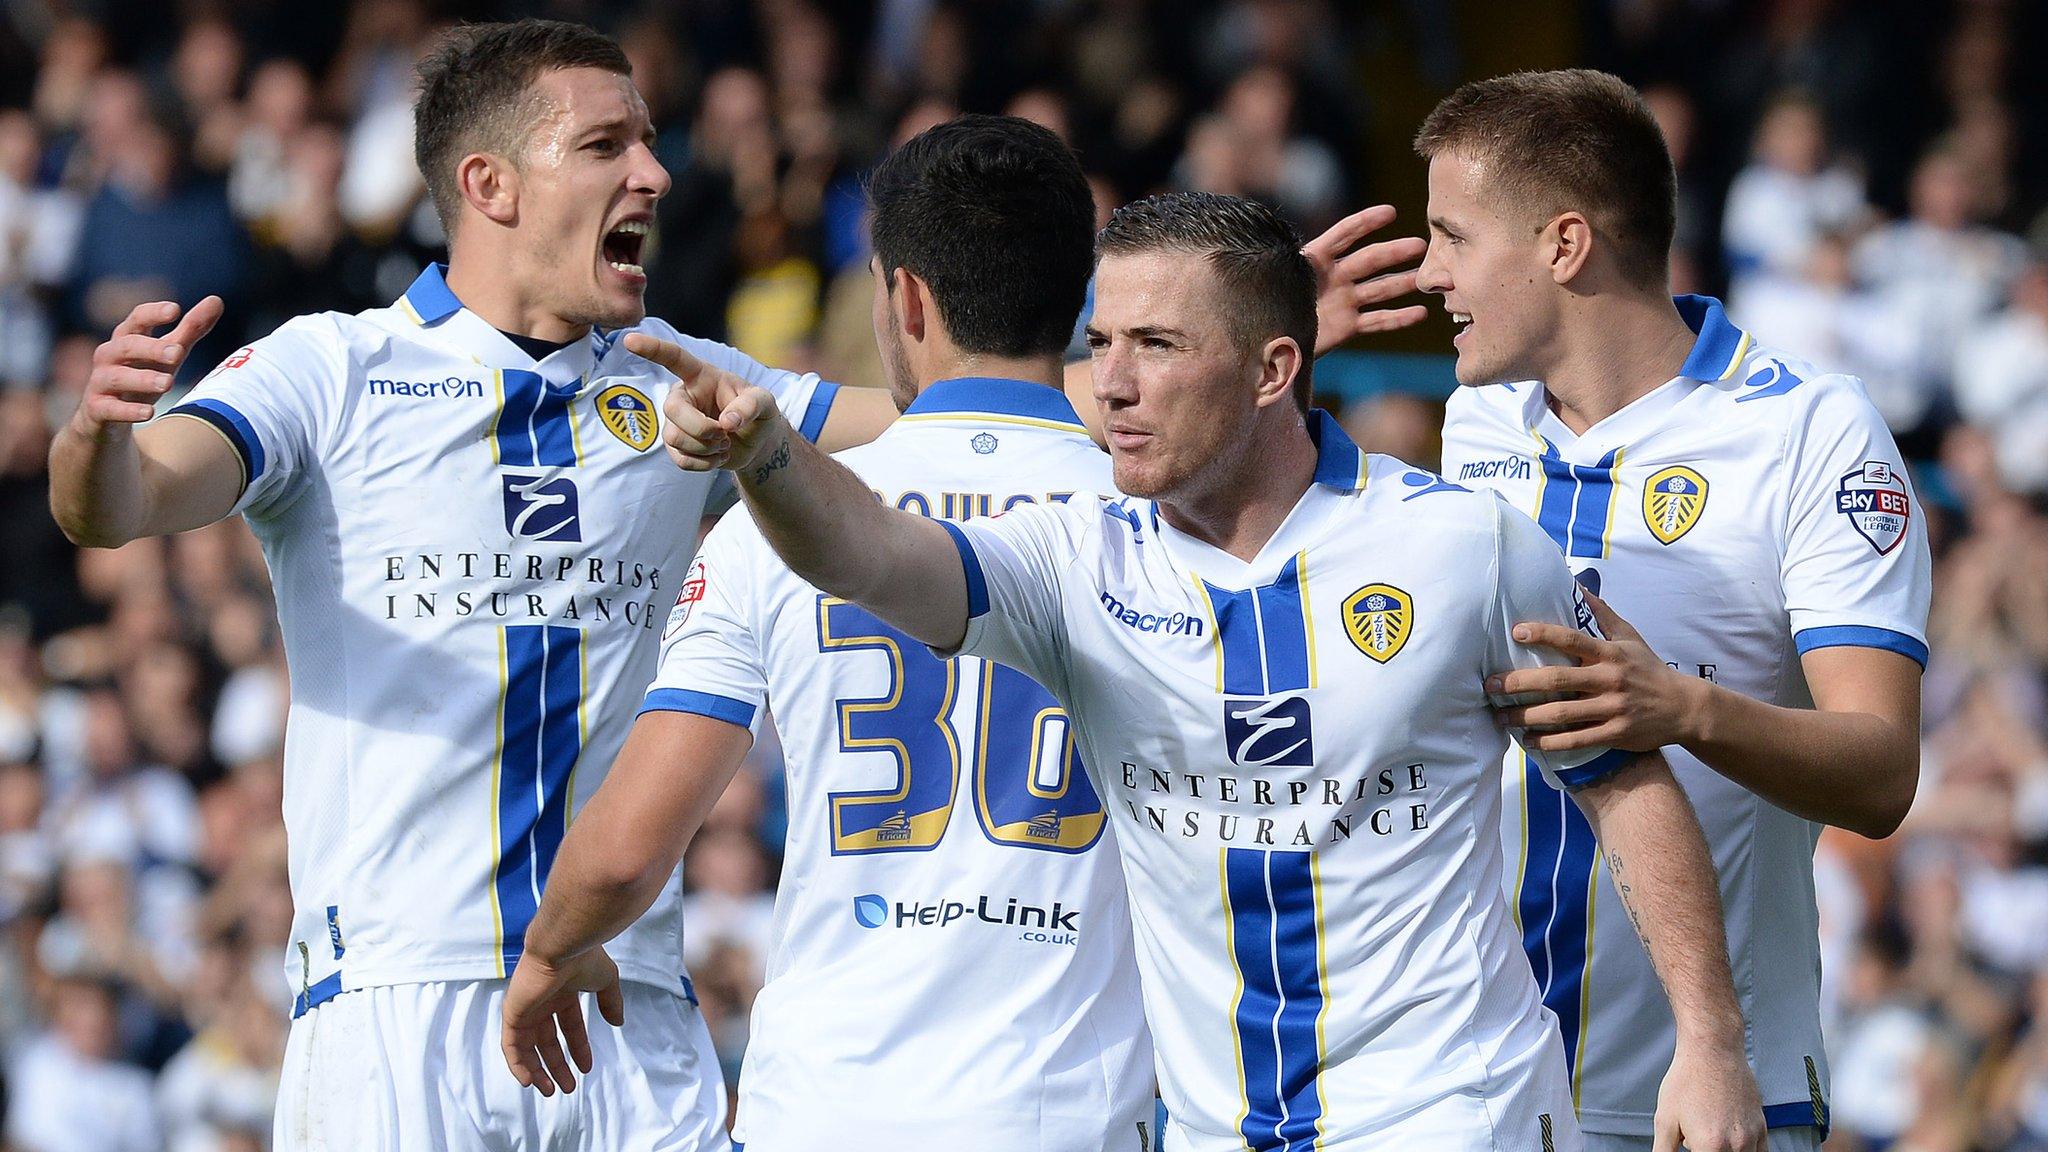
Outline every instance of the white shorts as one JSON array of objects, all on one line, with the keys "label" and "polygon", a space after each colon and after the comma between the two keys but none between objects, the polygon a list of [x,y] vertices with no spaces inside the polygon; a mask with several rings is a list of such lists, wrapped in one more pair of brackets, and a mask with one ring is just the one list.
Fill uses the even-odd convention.
[{"label": "white shorts", "polygon": [[[1811,1125],[1770,1129],[1769,1134],[1769,1152],[1818,1152],[1822,1143],[1819,1129]],[[1583,1137],[1585,1152],[1650,1152],[1653,1146],[1653,1137],[1586,1132]]]},{"label": "white shorts", "polygon": [[599,1149],[639,1152],[724,1152],[728,1147],[724,1081],[705,1025],[695,1007],[679,995],[647,985],[624,983],[626,1024],[615,1030],[597,1014],[593,995],[584,997],[594,1065],[572,1093],[546,1098],[514,1081],[500,1048],[504,980],[492,979],[374,987],[340,994],[293,1021],[288,1038],[274,1128],[274,1152],[546,1152]]}]

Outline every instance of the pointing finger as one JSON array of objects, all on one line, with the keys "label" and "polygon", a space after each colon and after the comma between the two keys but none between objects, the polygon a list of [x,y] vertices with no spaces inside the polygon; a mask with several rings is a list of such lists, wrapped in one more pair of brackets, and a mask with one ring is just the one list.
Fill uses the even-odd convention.
[{"label": "pointing finger", "polygon": [[623,342],[629,351],[661,366],[686,382],[693,380],[705,369],[703,362],[676,343],[637,332],[627,334]]}]

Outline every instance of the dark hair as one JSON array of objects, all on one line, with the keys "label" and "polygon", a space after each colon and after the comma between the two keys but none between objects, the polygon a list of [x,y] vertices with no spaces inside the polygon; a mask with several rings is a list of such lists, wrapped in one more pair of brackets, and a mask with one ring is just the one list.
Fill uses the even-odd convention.
[{"label": "dark hair", "polygon": [[1440,102],[1424,121],[1413,144],[1425,159],[1452,152],[1485,166],[1491,189],[1504,203],[1523,203],[1547,214],[1580,210],[1614,247],[1619,267],[1633,283],[1662,292],[1668,283],[1669,252],[1675,233],[1676,176],[1663,134],[1642,95],[1620,78],[1596,70],[1527,71],[1466,84]]},{"label": "dark hair", "polygon": [[1093,198],[1073,152],[1054,133],[1029,121],[1009,116],[965,115],[925,130],[886,156],[869,178],[873,245],[885,277],[904,267],[927,282],[950,337],[963,352],[1008,357],[1058,354],[1069,344],[1092,271]]},{"label": "dark hair", "polygon": [[1096,240],[1100,256],[1133,254],[1161,250],[1204,256],[1229,297],[1227,306],[1239,344],[1246,349],[1257,348],[1278,335],[1293,338],[1303,354],[1293,385],[1297,405],[1306,413],[1312,396],[1312,368],[1317,332],[1315,277],[1296,229],[1272,208],[1251,199],[1205,192],[1169,192],[1132,203],[1117,210]]},{"label": "dark hair", "polygon": [[630,76],[631,65],[616,42],[588,27],[563,21],[524,19],[516,22],[472,24],[451,29],[418,64],[419,96],[415,109],[415,158],[444,229],[452,231],[462,199],[455,169],[461,158],[476,152],[494,152],[516,161],[537,108],[531,88],[536,78],[553,70],[590,67]]}]

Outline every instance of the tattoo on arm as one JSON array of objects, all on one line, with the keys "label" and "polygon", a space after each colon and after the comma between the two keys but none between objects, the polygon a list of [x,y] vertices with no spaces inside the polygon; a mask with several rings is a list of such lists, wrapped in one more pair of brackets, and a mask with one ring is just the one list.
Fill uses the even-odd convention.
[{"label": "tattoo on arm", "polygon": [[779,442],[777,447],[763,462],[756,466],[752,473],[752,481],[757,485],[765,483],[771,473],[789,465],[791,456],[788,442],[786,438]]},{"label": "tattoo on arm", "polygon": [[1607,856],[1611,878],[1634,930],[1646,953],[1650,952],[1650,943],[1643,929],[1630,884],[1626,881],[1623,858],[1618,854],[1610,851]]}]

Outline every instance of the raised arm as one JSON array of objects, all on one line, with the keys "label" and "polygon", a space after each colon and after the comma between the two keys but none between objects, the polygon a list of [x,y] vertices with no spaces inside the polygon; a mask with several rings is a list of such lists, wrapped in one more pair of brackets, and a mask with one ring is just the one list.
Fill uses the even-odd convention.
[{"label": "raised arm", "polygon": [[[50,457],[52,514],[68,538],[81,545],[112,548],[141,537],[189,530],[219,520],[232,510],[243,486],[242,466],[233,448],[216,430],[196,420],[174,419],[137,429],[154,416],[154,402],[169,390],[192,345],[212,328],[224,311],[220,297],[208,296],[183,315],[175,302],[139,304],[94,353],[94,364],[81,404],[71,421],[53,439]],[[176,327],[162,337],[148,335],[151,330],[176,321]]]},{"label": "raised arm", "polygon": [[628,349],[667,368],[681,380],[664,403],[664,441],[677,465],[693,472],[730,468],[763,536],[796,574],[827,593],[860,604],[924,643],[943,649],[957,648],[965,637],[969,608],[969,579],[951,529],[940,522],[885,507],[856,475],[804,440],[780,413],[770,394],[699,360],[675,345],[637,333],[625,337]]},{"label": "raised arm", "polygon": [[748,728],[688,712],[650,711],[639,717],[605,782],[576,816],[561,846],[506,993],[500,1044],[515,1079],[545,1095],[574,1089],[576,1071],[589,1072],[593,1062],[578,993],[596,992],[601,1013],[616,1026],[624,1021],[617,967],[601,947],[652,906],[700,825],[739,768],[753,740]]},{"label": "raised arm", "polygon": [[1677,1053],[1660,1089],[1653,1144],[1657,1152],[1675,1152],[1682,1145],[1693,1152],[1762,1152],[1767,1134],[1757,1087],[1745,1054],[1745,1022],[1732,983],[1724,925],[1712,861],[1691,804],[1660,755],[1642,755],[1612,773],[1571,793],[1598,837],[1613,884],[1665,990],[1677,1024]]}]

